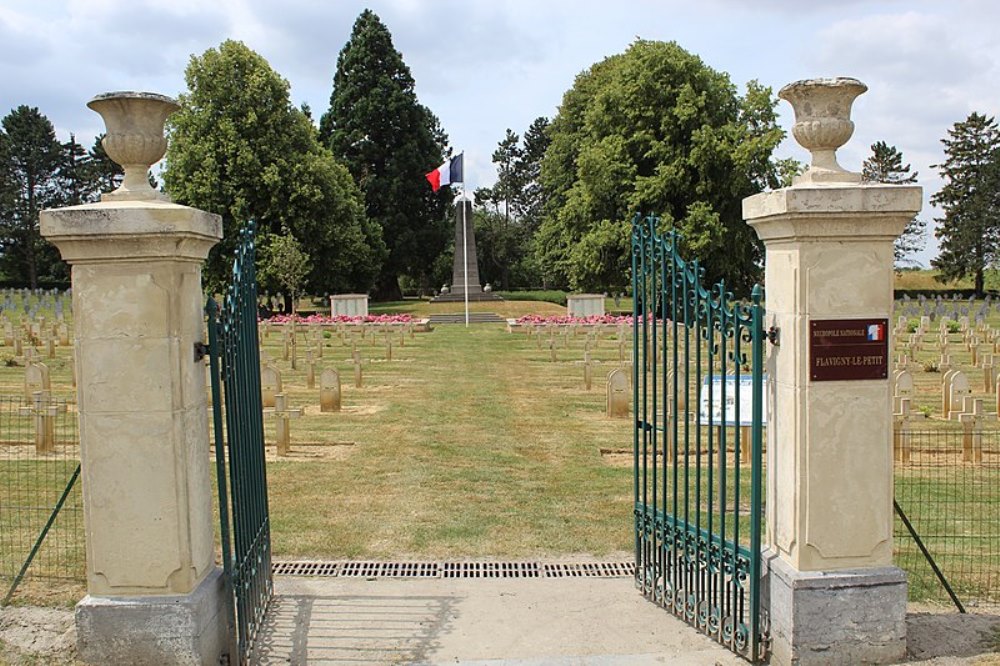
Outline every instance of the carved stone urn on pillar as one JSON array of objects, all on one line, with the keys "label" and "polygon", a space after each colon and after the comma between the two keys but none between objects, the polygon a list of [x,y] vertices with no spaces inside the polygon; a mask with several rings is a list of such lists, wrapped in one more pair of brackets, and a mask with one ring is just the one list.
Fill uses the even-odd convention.
[{"label": "carved stone urn on pillar", "polygon": [[854,124],[850,118],[852,104],[857,97],[867,91],[867,86],[855,78],[839,77],[838,78],[801,80],[784,86],[777,95],[791,104],[795,115],[792,133],[798,143],[811,152],[812,156],[811,164],[807,171],[795,179],[795,184],[860,183],[862,175],[844,170],[836,160],[836,151],[850,139],[854,131]]},{"label": "carved stone urn on pillar", "polygon": [[99,202],[41,212],[40,229],[72,267],[75,360],[78,391],[81,473],[86,539],[87,596],[76,606],[78,652],[82,662],[98,664],[217,664],[227,647],[226,594],[220,569],[215,566],[204,361],[198,362],[194,349],[205,340],[201,272],[206,255],[222,236],[220,216],[175,204],[148,184],[148,168],[165,154],[164,120],[179,107],[173,99],[153,93],[119,92],[96,96],[88,105],[104,117],[108,132],[103,142],[109,157],[125,167],[124,183]]},{"label": "carved stone urn on pillar", "polygon": [[779,343],[768,348],[768,416],[764,602],[770,616],[771,664],[778,666],[847,666],[896,662],[905,656],[906,574],[892,563],[893,487],[890,317],[893,305],[893,243],[922,205],[920,186],[861,183],[861,176],[840,167],[835,152],[852,136],[851,103],[867,86],[852,78],[802,80],[784,87],[778,95],[792,104],[796,120],[792,134],[812,155],[812,165],[791,187],[759,193],[743,201],[743,216],[765,245],[766,324],[779,331]]},{"label": "carved stone urn on pillar", "polygon": [[151,187],[148,178],[149,168],[164,156],[167,146],[164,129],[166,119],[181,107],[170,97],[153,93],[137,92],[113,92],[96,96],[86,105],[104,118],[107,131],[101,143],[109,157],[124,168],[124,180],[116,191],[102,195],[101,201],[128,200],[167,200],[166,196]]}]

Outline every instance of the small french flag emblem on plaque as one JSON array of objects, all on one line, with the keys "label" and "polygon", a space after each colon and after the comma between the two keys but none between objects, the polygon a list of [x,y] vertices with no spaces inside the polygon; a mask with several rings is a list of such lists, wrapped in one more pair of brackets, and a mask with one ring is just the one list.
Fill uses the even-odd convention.
[{"label": "small french flag emblem on plaque", "polygon": [[880,323],[870,324],[867,330],[867,341],[883,341],[885,338],[885,325]]}]

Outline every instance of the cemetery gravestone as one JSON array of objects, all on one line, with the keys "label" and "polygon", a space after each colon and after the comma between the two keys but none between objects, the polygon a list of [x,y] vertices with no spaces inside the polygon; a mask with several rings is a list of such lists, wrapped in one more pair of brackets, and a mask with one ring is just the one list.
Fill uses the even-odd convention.
[{"label": "cemetery gravestone", "polygon": [[50,376],[49,369],[44,363],[32,363],[26,365],[24,379],[25,397],[31,399],[36,392],[41,392],[47,396],[50,391]]},{"label": "cemetery gravestone", "polygon": [[267,364],[261,371],[261,380],[263,407],[272,408],[276,408],[276,395],[282,393],[282,383],[281,372],[275,367]]},{"label": "cemetery gravestone", "polygon": [[326,368],[320,374],[320,408],[321,412],[339,412],[341,409],[341,385],[339,373],[336,369],[330,368]]},{"label": "cemetery gravestone", "polygon": [[628,377],[623,369],[619,368],[611,371],[608,375],[606,384],[607,394],[607,416],[611,418],[628,418],[630,411],[630,400],[631,400]]},{"label": "cemetery gravestone", "polygon": [[959,420],[960,415],[964,413],[965,409],[964,400],[968,397],[972,395],[967,376],[962,371],[956,371],[952,377],[949,396],[949,405],[948,420]]}]

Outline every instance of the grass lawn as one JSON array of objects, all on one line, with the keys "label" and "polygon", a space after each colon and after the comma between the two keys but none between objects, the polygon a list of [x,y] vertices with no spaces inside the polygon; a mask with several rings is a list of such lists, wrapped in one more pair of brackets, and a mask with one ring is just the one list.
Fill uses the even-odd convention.
[{"label": "grass lawn", "polygon": [[[632,556],[632,475],[630,455],[602,456],[601,449],[631,451],[632,420],[608,420],[604,415],[603,376],[618,364],[618,342],[605,338],[590,354],[597,364],[591,392],[583,387],[583,337],[559,349],[554,363],[546,345],[522,334],[508,334],[502,325],[440,325],[432,332],[393,340],[392,361],[387,360],[384,335],[359,345],[365,378],[362,388],[354,388],[350,346],[334,333],[324,339],[322,366],[341,370],[344,411],[325,415],[318,411],[318,389],[307,389],[305,362],[294,371],[281,357],[280,335],[274,330],[263,346],[282,370],[285,390],[292,407],[305,408],[305,414],[292,422],[292,457],[274,459],[274,417],[264,418],[271,460],[268,467],[274,555],[278,558],[356,559],[529,558],[588,556],[611,559]],[[920,486],[925,517],[913,521],[932,530],[937,516],[950,520],[947,530],[979,529],[962,523],[950,494],[975,489],[977,500],[968,510],[981,523],[1000,495],[1000,476],[988,474],[963,490],[959,464],[929,479],[913,473],[897,473],[897,488],[902,497],[915,497]],[[933,416],[913,426],[922,430],[954,430],[955,423],[940,420],[940,372],[917,370],[914,407]],[[514,317],[526,314],[564,314],[566,309],[550,303],[506,301],[472,304],[473,309]],[[408,312],[418,317],[462,311],[462,303],[435,304],[409,300],[371,306],[372,312]],[[74,397],[69,349],[59,348],[55,359],[48,359],[55,396]],[[993,576],[1000,566],[992,532],[972,551],[977,570]],[[24,464],[7,462],[0,446],[0,494],[19,484],[35,484],[40,475],[13,477]],[[0,364],[0,394],[23,394],[24,368]],[[996,401],[969,367],[975,397],[985,398],[987,411],[993,413]],[[951,338],[953,361],[969,366],[972,358],[955,333]],[[28,599],[47,603],[46,582],[28,580]],[[929,344],[916,359],[930,369],[939,353]],[[901,538],[906,567],[925,567]],[[54,603],[72,602],[77,586]],[[0,360],[10,359],[11,352],[0,347]],[[990,323],[1000,327],[1000,316],[993,312]]]},{"label": "grass lawn", "polygon": [[[386,361],[384,343],[359,347],[364,362],[364,387],[354,388],[349,348],[335,336],[326,340],[323,365],[339,367],[344,385],[344,411],[333,414],[317,413],[318,392],[305,389],[304,369],[285,373],[283,380],[293,406],[313,406],[292,425],[292,446],[297,454],[316,458],[273,462],[268,468],[275,554],[279,557],[367,558],[524,557],[577,553],[603,556],[631,549],[631,467],[605,464],[599,449],[631,447],[631,421],[605,419],[603,385],[597,380],[589,393],[583,389],[582,348],[565,350],[557,362],[525,336],[508,334],[500,325],[444,325],[394,345],[391,361]],[[597,374],[603,376],[617,359],[617,344],[607,339],[591,356],[603,362]],[[276,335],[264,347],[278,356]],[[269,437],[273,436],[273,421],[264,424]]]}]

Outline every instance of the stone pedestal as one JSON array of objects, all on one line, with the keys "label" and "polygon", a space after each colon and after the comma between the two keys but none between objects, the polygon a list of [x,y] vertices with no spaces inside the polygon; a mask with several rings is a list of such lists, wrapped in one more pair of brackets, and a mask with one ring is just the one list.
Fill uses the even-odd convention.
[{"label": "stone pedestal", "polygon": [[856,174],[837,175],[835,158],[828,154],[822,170],[802,176],[793,187],[752,196],[743,202],[744,217],[765,244],[766,326],[776,328],[778,344],[770,346],[767,371],[770,381],[768,401],[772,407],[767,435],[767,508],[765,541],[770,556],[764,590],[769,592],[773,661],[777,664],[828,664],[891,663],[905,655],[906,575],[892,565],[893,491],[891,379],[860,377],[868,371],[864,363],[835,381],[820,381],[812,366],[811,329],[822,320],[842,320],[846,331],[862,328],[851,323],[891,318],[893,299],[893,241],[922,206],[919,186],[861,184]]},{"label": "stone pedestal", "polygon": [[799,571],[773,552],[767,552],[763,561],[769,578],[763,601],[770,610],[771,664],[841,664],[845,666],[858,664],[895,663],[905,655],[906,643],[905,619],[907,598],[906,573],[893,566],[821,572]]},{"label": "stone pedestal", "polygon": [[[214,564],[212,504],[204,360],[196,358],[195,345],[205,341],[201,268],[209,250],[222,236],[219,216],[171,203],[158,193],[143,190],[141,179],[133,179],[132,188],[91,204],[41,212],[41,234],[56,245],[72,269],[75,363],[78,391],[81,468],[86,539],[88,597],[76,608],[80,657],[93,664],[217,664],[226,643],[227,619],[219,569]],[[137,170],[144,160],[140,155],[128,163]],[[130,145],[149,145],[139,139]]]}]

